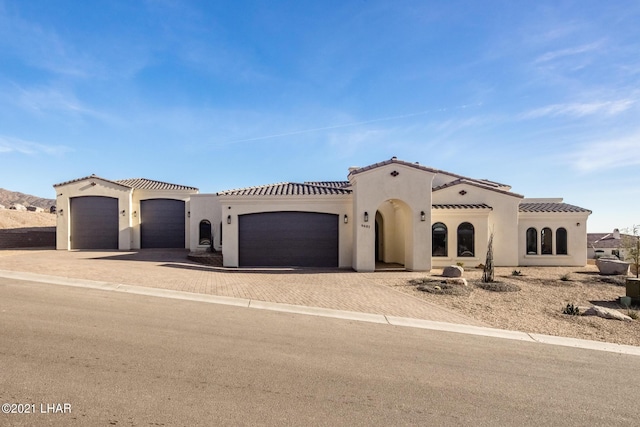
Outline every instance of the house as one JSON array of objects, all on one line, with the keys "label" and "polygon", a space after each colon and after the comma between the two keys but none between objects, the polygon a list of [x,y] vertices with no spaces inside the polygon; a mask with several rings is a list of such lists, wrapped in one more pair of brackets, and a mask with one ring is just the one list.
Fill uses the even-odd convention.
[{"label": "house", "polygon": [[512,191],[510,186],[483,179],[475,179],[400,160],[395,158],[364,167],[351,167],[345,181],[282,183],[224,191],[213,194],[200,194],[196,188],[143,179],[111,181],[94,175],[54,185],[57,192],[58,249],[117,249],[126,250],[153,247],[181,247],[196,251],[205,251],[212,247],[222,252],[225,267],[267,266],[295,266],[352,268],[358,271],[374,271],[378,262],[403,264],[407,270],[422,271],[457,263],[474,266],[484,262],[490,233],[494,235],[494,263],[498,266],[580,266],[586,264],[586,223],[591,211],[565,203],[560,199],[528,199]]},{"label": "house", "polygon": [[617,258],[624,259],[623,239],[626,237],[629,238],[634,238],[630,235],[622,234],[618,229],[614,229],[612,233],[587,233],[587,259],[595,259],[606,256],[610,257],[612,256]]},{"label": "house", "polygon": [[44,212],[44,209],[39,207],[33,206],[27,206],[26,209],[27,211],[34,212]]}]

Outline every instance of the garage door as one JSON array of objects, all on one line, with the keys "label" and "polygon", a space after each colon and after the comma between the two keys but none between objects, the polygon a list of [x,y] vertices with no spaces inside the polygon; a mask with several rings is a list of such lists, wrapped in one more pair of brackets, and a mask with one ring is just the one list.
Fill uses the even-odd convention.
[{"label": "garage door", "polygon": [[331,214],[303,212],[270,212],[264,213],[243,215],[239,216],[239,266],[293,266],[316,267],[338,267],[338,216]]},{"label": "garage door", "polygon": [[140,205],[141,235],[141,248],[185,248],[185,202],[180,200],[164,199],[151,199],[147,200],[142,200]]},{"label": "garage door", "polygon": [[96,196],[87,196],[83,197],[70,198],[71,222],[71,249],[118,249],[119,218],[118,215],[118,200],[115,198]]}]

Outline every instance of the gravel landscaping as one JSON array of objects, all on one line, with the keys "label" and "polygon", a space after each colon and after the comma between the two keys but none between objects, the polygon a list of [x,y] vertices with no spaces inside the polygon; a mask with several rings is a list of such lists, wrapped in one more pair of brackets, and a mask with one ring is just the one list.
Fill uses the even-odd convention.
[{"label": "gravel landscaping", "polygon": [[388,284],[393,288],[430,302],[438,304],[497,328],[640,346],[640,320],[626,321],[613,320],[592,316],[576,316],[563,314],[563,310],[569,303],[584,309],[594,305],[616,309],[625,314],[640,314],[640,307],[623,308],[618,302],[618,296],[625,296],[624,276],[600,276],[594,264],[583,267],[518,267],[519,275],[513,275],[514,268],[495,268],[495,283],[485,289],[481,287],[482,270],[473,268],[465,270],[463,277],[468,280],[467,291],[447,290],[440,293],[436,288],[444,279],[441,275],[441,270],[435,269],[429,275],[400,284],[396,282]]}]

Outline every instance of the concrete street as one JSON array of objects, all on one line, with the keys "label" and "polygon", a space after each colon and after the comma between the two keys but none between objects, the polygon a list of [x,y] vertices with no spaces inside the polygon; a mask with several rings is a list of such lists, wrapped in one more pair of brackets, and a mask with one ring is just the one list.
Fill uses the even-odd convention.
[{"label": "concrete street", "polygon": [[637,425],[638,356],[385,325],[241,308],[220,305],[45,284],[0,277],[0,403],[34,404],[39,413],[42,405],[70,404],[71,413],[0,414],[0,425],[407,425]]}]

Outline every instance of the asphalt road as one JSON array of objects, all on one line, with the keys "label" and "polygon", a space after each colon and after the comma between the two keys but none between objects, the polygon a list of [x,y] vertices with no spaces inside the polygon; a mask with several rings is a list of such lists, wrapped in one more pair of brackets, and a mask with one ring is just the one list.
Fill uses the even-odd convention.
[{"label": "asphalt road", "polygon": [[9,410],[32,410],[35,414],[0,414],[0,425],[194,426],[199,425],[537,425],[639,425],[638,405],[640,357],[532,343],[359,322],[34,283],[0,278],[0,404],[17,404]]}]

